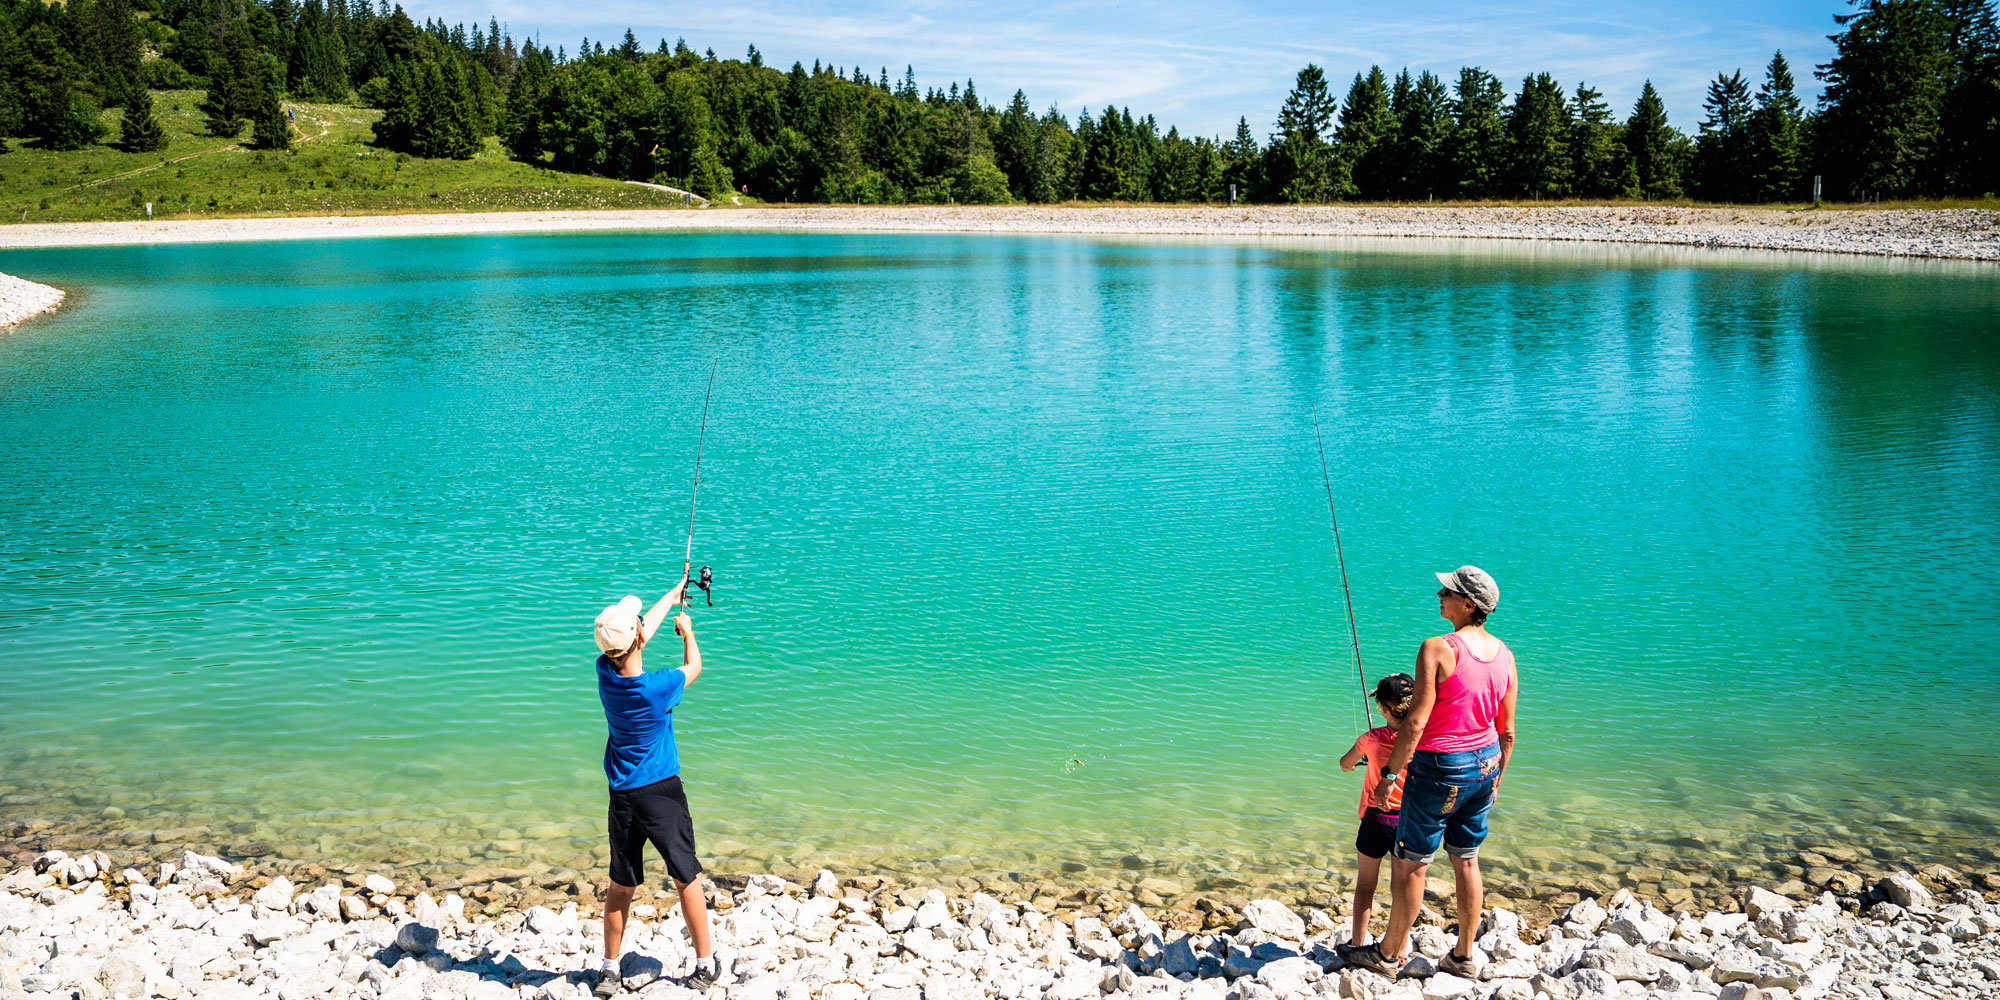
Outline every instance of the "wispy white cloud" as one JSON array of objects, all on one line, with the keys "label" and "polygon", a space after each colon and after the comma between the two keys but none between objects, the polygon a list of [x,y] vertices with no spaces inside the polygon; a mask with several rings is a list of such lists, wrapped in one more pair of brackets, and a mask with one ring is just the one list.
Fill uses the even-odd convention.
[{"label": "wispy white cloud", "polygon": [[1830,54],[1831,15],[1847,8],[1841,1],[1699,0],[1670,5],[1619,0],[1481,4],[1457,0],[1431,5],[1249,2],[1226,8],[1187,0],[1112,3],[829,0],[667,6],[630,0],[557,6],[510,0],[479,7],[476,0],[411,0],[413,16],[484,21],[489,12],[508,22],[517,35],[538,32],[545,43],[573,47],[582,36],[611,43],[629,26],[648,44],[683,36],[693,47],[738,57],[754,43],[774,65],[819,61],[899,76],[908,64],[926,87],[973,79],[986,99],[1001,104],[1019,87],[1038,109],[1055,102],[1072,115],[1084,107],[1127,106],[1193,134],[1228,135],[1240,114],[1265,133],[1298,68],[1310,61],[1324,66],[1339,87],[1370,65],[1433,71],[1450,81],[1462,65],[1481,65],[1514,86],[1527,74],[1548,71],[1569,86],[1588,80],[1623,114],[1648,78],[1662,91],[1674,122],[1691,131],[1699,119],[1706,86],[1718,71],[1741,70],[1756,81],[1773,49],[1784,49],[1807,97],[1818,92],[1810,67]]}]

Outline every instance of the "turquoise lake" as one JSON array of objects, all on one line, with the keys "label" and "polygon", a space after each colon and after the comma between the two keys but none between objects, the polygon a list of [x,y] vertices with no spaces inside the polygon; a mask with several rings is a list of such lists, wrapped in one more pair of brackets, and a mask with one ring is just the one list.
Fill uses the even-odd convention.
[{"label": "turquoise lake", "polygon": [[719,871],[832,867],[934,876],[1062,872],[1112,883],[1151,874],[1207,885],[1337,885],[1351,867],[1357,781],[1335,764],[1360,727],[1359,698],[1311,419],[1323,422],[1368,678],[1408,668],[1420,639],[1439,632],[1431,571],[1478,563],[1503,589],[1491,628],[1516,650],[1522,677],[1520,745],[1493,823],[1488,881],[1684,884],[1697,867],[1778,880],[1804,872],[1801,851],[2000,870],[2000,268],[1987,265],[1572,244],[1366,240],[1193,242],[986,236],[605,233],[4,251],[0,271],[73,288],[73,305],[0,339],[0,817],[132,844],[164,829],[210,844],[355,863],[602,864],[604,730],[592,673],[591,617],[626,592],[656,598],[679,573],[704,379],[719,364],[693,551],[716,574],[716,606],[694,609],[708,667],[676,716],[701,848]]}]

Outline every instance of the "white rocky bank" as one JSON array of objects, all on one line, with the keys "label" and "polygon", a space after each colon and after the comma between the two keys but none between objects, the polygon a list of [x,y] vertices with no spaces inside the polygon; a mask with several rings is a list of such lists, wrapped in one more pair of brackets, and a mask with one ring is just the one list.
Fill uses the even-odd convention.
[{"label": "white rocky bank", "polygon": [[[1753,887],[1741,913],[1667,914],[1621,890],[1602,902],[1586,898],[1548,929],[1526,928],[1510,910],[1491,910],[1480,938],[1484,970],[1476,981],[1432,971],[1448,940],[1436,925],[1419,927],[1410,975],[1396,982],[1342,965],[1332,945],[1345,934],[1324,911],[1295,912],[1275,900],[1253,900],[1232,932],[1189,935],[1166,930],[1135,905],[1108,922],[1086,916],[1069,925],[1024,903],[1006,904],[983,893],[955,900],[934,889],[913,908],[884,893],[878,900],[822,871],[808,888],[762,874],[720,905],[715,934],[725,972],[702,1000],[1294,1000],[1336,996],[1369,1000],[1656,998],[1771,1000],[2000,996],[2000,910],[1969,889],[1940,899],[1906,874],[1891,875],[1858,901],[1871,903],[1864,916],[1851,915],[1830,893],[1804,904]],[[281,877],[242,900],[226,887],[242,869],[192,852],[154,874],[106,871],[108,858],[51,853],[0,881],[0,997],[104,999],[112,997],[451,1000],[584,1000],[594,981],[599,930],[573,907],[474,917],[456,895],[404,904],[387,878],[373,874],[359,887],[330,882],[303,892]],[[698,1000],[679,980],[693,965],[683,920],[640,905],[628,930],[624,986],[641,1000]]]},{"label": "white rocky bank", "polygon": [[6,329],[35,316],[56,309],[64,299],[65,293],[60,289],[0,273],[0,330]]}]

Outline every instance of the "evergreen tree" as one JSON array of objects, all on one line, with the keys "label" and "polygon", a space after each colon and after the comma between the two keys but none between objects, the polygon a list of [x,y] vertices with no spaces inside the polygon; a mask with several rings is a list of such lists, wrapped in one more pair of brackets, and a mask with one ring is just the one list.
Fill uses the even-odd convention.
[{"label": "evergreen tree", "polygon": [[225,33],[221,50],[210,59],[208,88],[198,108],[204,116],[205,125],[211,135],[223,138],[236,138],[247,127],[248,101],[255,85],[252,68],[254,55],[246,29],[239,22],[230,26]]},{"label": "evergreen tree", "polygon": [[1626,159],[1631,171],[1632,195],[1657,200],[1678,198],[1682,195],[1679,142],[1686,142],[1668,123],[1665,105],[1648,79],[1624,129]]},{"label": "evergreen tree", "polygon": [[1996,24],[1995,0],[1940,0],[1941,9],[1950,26],[1945,47],[1952,65],[1941,121],[1942,162],[1940,168],[1946,188],[1954,193],[1977,196],[2000,192],[2000,24]]},{"label": "evergreen tree", "polygon": [[1411,200],[1450,197],[1455,193],[1450,153],[1454,125],[1450,98],[1442,81],[1429,71],[1423,71],[1411,84],[1398,109],[1398,125],[1394,144],[1392,190],[1396,197]]},{"label": "evergreen tree", "polygon": [[1497,195],[1502,187],[1506,161],[1506,126],[1503,117],[1504,87],[1496,76],[1476,67],[1462,68],[1452,108],[1454,121],[1453,138],[1453,171],[1459,197],[1486,198]]},{"label": "evergreen tree", "polygon": [[128,152],[154,152],[166,147],[168,140],[165,130],[155,114],[154,103],[149,91],[143,87],[135,87],[133,94],[125,100],[126,109],[120,128],[119,145]]},{"label": "evergreen tree", "polygon": [[426,120],[418,135],[418,155],[435,158],[469,159],[477,152],[482,135],[480,118],[464,60],[448,54],[440,58],[423,63],[420,89],[426,109]]},{"label": "evergreen tree", "polygon": [[1782,52],[1776,52],[1769,64],[1765,80],[1756,97],[1757,106],[1749,125],[1748,155],[1752,177],[1751,195],[1758,201],[1801,201],[1807,194],[1802,183],[1806,161],[1804,119],[1801,104],[1794,91],[1794,79]]},{"label": "evergreen tree", "polygon": [[84,91],[83,68],[47,24],[36,23],[20,37],[13,74],[19,84],[22,134],[38,140],[43,148],[59,150],[81,149],[97,141],[104,131],[99,107]]},{"label": "evergreen tree", "polygon": [[1571,191],[1577,196],[1587,198],[1608,198],[1620,193],[1618,164],[1620,159],[1621,129],[1613,120],[1611,108],[1598,91],[1580,83],[1574,93],[1571,113],[1575,131],[1571,144]]},{"label": "evergreen tree", "polygon": [[1748,201],[1755,197],[1756,178],[1752,158],[1752,107],[1750,90],[1740,71],[1727,75],[1719,74],[1710,84],[1704,106],[1707,116],[1701,124],[1695,147],[1695,177],[1697,194],[1708,200],[1730,202]]},{"label": "evergreen tree", "polygon": [[1844,30],[1832,37],[1836,55],[1817,70],[1825,85],[1818,128],[1827,184],[1845,198],[1914,196],[1932,190],[1938,181],[1935,158],[1941,144],[1942,118],[1950,60],[1947,48],[1950,24],[1934,0],[1859,0],[1858,12],[1834,17]]},{"label": "evergreen tree", "polygon": [[1247,123],[1247,117],[1241,117],[1234,136],[1223,148],[1223,173],[1221,178],[1222,192],[1225,197],[1233,184],[1237,199],[1245,201],[1263,197],[1262,154],[1258,141]]},{"label": "evergreen tree", "polygon": [[264,72],[249,73],[249,83],[244,89],[245,113],[250,122],[252,132],[250,148],[266,150],[288,150],[291,146],[291,125],[280,101],[278,92]]},{"label": "evergreen tree", "polygon": [[1521,90],[1506,116],[1510,162],[1510,183],[1515,193],[1535,198],[1561,198],[1570,192],[1572,157],[1570,145],[1575,129],[1566,97],[1559,83],[1548,72],[1524,78]]},{"label": "evergreen tree", "polygon": [[670,72],[662,82],[654,112],[657,147],[653,156],[662,173],[674,183],[705,197],[720,197],[734,188],[730,173],[721,163],[715,145],[712,111],[702,92],[701,80],[694,70]]},{"label": "evergreen tree", "polygon": [[135,96],[142,86],[141,65],[142,54],[132,7],[129,0],[96,0],[87,11],[93,22],[91,32],[95,58],[91,60],[95,69],[99,94],[122,104]]},{"label": "evergreen tree", "polygon": [[1339,116],[1340,125],[1336,135],[1338,156],[1350,182],[1336,187],[1334,197],[1351,197],[1357,195],[1365,199],[1378,200],[1388,196],[1393,170],[1388,154],[1395,140],[1395,119],[1392,113],[1388,82],[1380,66],[1373,66],[1365,77],[1357,72]]},{"label": "evergreen tree", "polygon": [[14,63],[6,40],[0,38],[0,153],[10,152],[10,147],[6,141],[6,136],[22,134],[22,111],[19,90],[12,77],[5,69]]},{"label": "evergreen tree", "polygon": [[423,113],[418,94],[416,76],[412,63],[398,62],[392,66],[384,78],[383,95],[379,106],[382,114],[373,127],[376,144],[389,149],[408,152],[413,150]]},{"label": "evergreen tree", "polygon": [[1297,74],[1295,85],[1280,111],[1278,122],[1279,130],[1270,149],[1268,174],[1280,200],[1292,203],[1324,202],[1331,199],[1334,191],[1333,160],[1327,138],[1335,116],[1336,103],[1327,86],[1323,69],[1310,63]]},{"label": "evergreen tree", "polygon": [[292,55],[288,69],[289,88],[296,95],[333,101],[344,100],[349,92],[344,38],[329,25],[330,18],[318,0],[308,0],[301,11],[293,38]]},{"label": "evergreen tree", "polygon": [[508,89],[501,131],[503,141],[514,156],[528,162],[538,162],[543,150],[540,137],[541,105],[549,87],[554,65],[552,56],[545,50],[531,45],[521,57]]},{"label": "evergreen tree", "polygon": [[1011,195],[1018,200],[1035,201],[1034,193],[1043,186],[1036,174],[1041,167],[1041,125],[1031,109],[1023,91],[1017,90],[1007,108],[999,117],[998,127],[992,139],[996,164],[1008,175]]}]

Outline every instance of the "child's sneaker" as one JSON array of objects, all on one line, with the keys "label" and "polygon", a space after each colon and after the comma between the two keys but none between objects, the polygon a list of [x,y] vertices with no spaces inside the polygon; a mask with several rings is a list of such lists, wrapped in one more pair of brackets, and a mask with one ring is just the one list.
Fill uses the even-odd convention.
[{"label": "child's sneaker", "polygon": [[593,994],[600,1000],[608,1000],[620,992],[622,985],[622,976],[619,964],[616,960],[606,960],[599,971],[599,977]]},{"label": "child's sneaker", "polygon": [[693,971],[686,980],[686,986],[696,990],[704,990],[715,983],[720,975],[719,961],[714,955],[697,960]]}]

